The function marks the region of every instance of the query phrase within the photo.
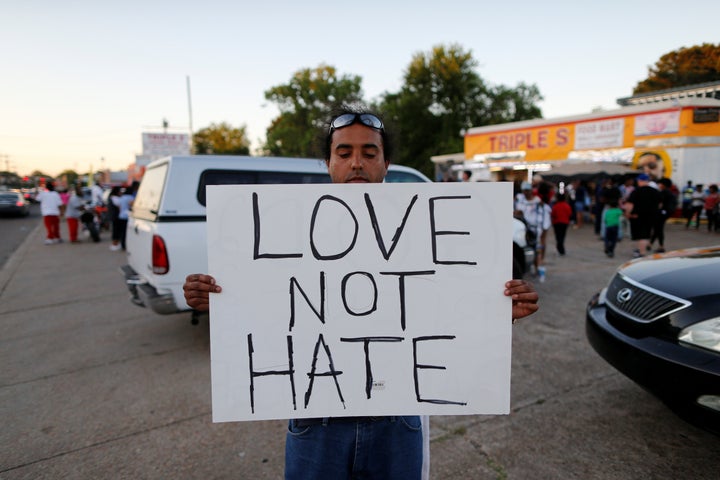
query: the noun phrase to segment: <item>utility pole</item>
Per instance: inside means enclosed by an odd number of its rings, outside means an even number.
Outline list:
[[[190,150],[192,154],[193,134],[192,111],[190,80],[189,76],[186,76],[187,99],[188,103],[189,121],[189,128]]]

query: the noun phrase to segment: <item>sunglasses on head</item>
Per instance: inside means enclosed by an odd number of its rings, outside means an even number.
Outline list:
[[[338,129],[352,125],[358,121],[368,127],[377,130],[383,131],[384,127],[383,123],[376,115],[365,113],[366,114],[349,113],[342,114],[333,119],[330,125],[330,133]]]

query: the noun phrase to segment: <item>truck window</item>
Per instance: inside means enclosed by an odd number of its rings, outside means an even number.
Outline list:
[[[387,175],[386,173],[385,181],[391,183],[414,183],[425,182],[425,180],[417,175],[411,172],[399,171],[388,170]]]
[[[144,174],[133,204],[132,213],[134,217],[152,221],[156,220],[159,209],[163,188],[169,164],[165,163],[154,168],[148,169]]]
[[[330,177],[325,173],[290,172],[278,171],[251,171],[229,170],[205,170],[201,175],[198,187],[197,198],[200,204],[206,207],[206,186],[211,185],[265,184],[297,184],[320,183],[330,183]]]

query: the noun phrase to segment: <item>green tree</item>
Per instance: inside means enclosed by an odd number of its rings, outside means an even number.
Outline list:
[[[697,46],[686,47],[664,54],[654,65],[648,68],[648,77],[637,84],[633,91],[634,94],[646,93],[651,92],[701,83],[711,82],[720,80],[720,44],[705,43]]]
[[[397,127],[395,134],[398,147],[395,162],[413,167],[428,175],[432,175],[430,156],[463,151],[463,132],[472,127],[541,117],[541,110],[535,105],[542,98],[536,86],[521,84],[516,88],[501,86],[489,87],[476,71],[478,64],[470,52],[455,44],[447,46],[434,46],[431,51],[414,55],[404,75],[404,83],[399,93],[385,93],[377,107],[387,115],[388,123]]]
[[[502,85],[493,87],[490,91],[489,95],[491,102],[484,120],[485,124],[497,124],[513,122],[542,117],[541,109],[536,105],[542,98],[537,86],[533,85],[527,85],[521,82],[516,88],[510,88]]]
[[[250,142],[247,136],[245,124],[238,128],[232,127],[229,123],[223,122],[218,124],[213,123],[208,127],[201,129],[193,135],[193,144],[195,153],[200,154],[209,154],[248,155],[250,151]]]
[[[30,176],[32,180],[35,184],[38,184],[42,182],[42,179],[45,179],[45,181],[54,181],[53,177],[39,170],[34,170],[31,174]]]
[[[75,184],[79,178],[79,174],[75,171],[71,169],[67,169],[69,170],[65,170],[58,175],[58,178],[62,178],[65,177],[64,179],[68,187]]]
[[[322,64],[314,69],[303,69],[296,72],[287,84],[275,86],[265,92],[265,98],[278,106],[281,114],[274,119],[266,132],[266,142],[263,148],[266,154],[277,156],[310,157],[316,156],[316,140],[328,115],[335,106],[342,104],[362,101],[361,77],[352,75],[339,75],[334,67]]]
[[[6,171],[0,171],[0,186],[4,187],[13,188],[17,188],[21,187],[22,183],[22,178],[18,176],[18,174],[14,172]]]

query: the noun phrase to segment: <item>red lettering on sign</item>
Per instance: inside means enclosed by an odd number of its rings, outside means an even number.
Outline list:
[[[557,130],[556,135],[556,146],[563,146],[567,144],[569,140],[569,132],[567,128],[561,128]]]
[[[540,130],[538,133],[538,141],[537,146],[540,148],[547,148],[548,144],[547,143],[547,139],[548,131],[546,130]]]
[[[543,149],[549,147],[551,132],[548,128],[535,131],[529,131],[489,136],[488,138],[490,145],[490,152],[503,152],[521,150]],[[569,143],[569,130],[566,128],[561,128],[556,131],[555,143],[558,147]]]

